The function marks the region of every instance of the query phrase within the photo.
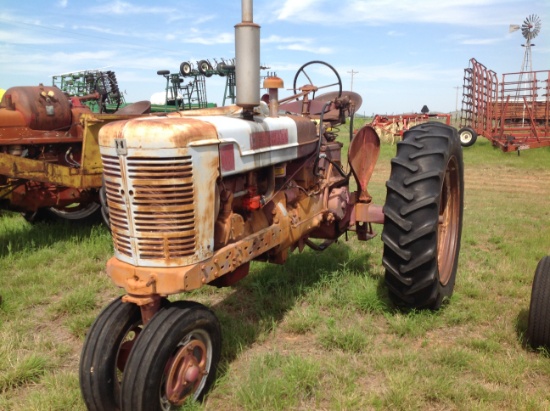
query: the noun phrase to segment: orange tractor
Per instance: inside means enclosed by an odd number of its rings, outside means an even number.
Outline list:
[[[380,140],[372,126],[362,127],[349,142],[348,165],[342,160],[342,144],[332,130],[357,111],[357,94],[343,91],[339,73],[326,63],[316,62],[302,66],[294,78],[295,94],[284,99],[278,96],[284,82],[273,74],[263,81],[268,93],[260,100],[260,27],[252,21],[252,0],[243,0],[242,22],[235,26],[237,105],[136,118],[108,123],[99,130],[99,141],[115,256],[107,262],[107,273],[114,284],[126,291],[99,314],[85,338],[79,370],[81,392],[89,410],[167,410],[179,408],[187,399],[201,399],[213,383],[221,352],[221,327],[213,311],[194,301],[169,301],[168,296],[189,292],[205,285],[231,286],[247,275],[252,259],[283,265],[291,251],[309,246],[321,252],[349,231],[354,231],[360,241],[374,238],[373,224],[382,224],[383,262],[389,295],[396,304],[416,308],[438,309],[453,293],[460,246],[463,209],[463,153],[455,129],[440,123],[426,123],[406,131],[394,157],[384,206],[374,204],[367,189],[380,149]],[[318,85],[312,80],[315,63],[333,72],[334,80]],[[353,178],[358,190],[352,191]]]

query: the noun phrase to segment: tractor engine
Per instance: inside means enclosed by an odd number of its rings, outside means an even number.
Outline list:
[[[230,107],[169,114],[164,117],[145,117],[104,125],[100,131],[99,140],[115,255],[108,265],[108,271],[117,284],[128,289],[130,294],[169,294],[196,288],[205,283],[221,286],[230,285],[248,273],[248,262],[254,258],[283,264],[290,248],[303,248],[310,236],[333,241],[344,232],[350,220],[349,208],[350,196],[347,187],[347,176],[342,172],[340,159],[341,143],[328,141],[329,134],[319,136],[319,126],[309,119],[299,116],[270,117],[258,112],[247,113],[244,120],[242,109]],[[173,275],[181,279],[174,281],[168,279]],[[153,279],[147,277],[154,270]]]

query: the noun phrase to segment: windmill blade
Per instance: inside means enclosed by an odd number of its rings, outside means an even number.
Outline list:
[[[541,22],[540,17],[539,19],[537,15],[537,18],[535,22],[535,27],[533,31],[533,37],[536,37],[540,31],[541,29]]]
[[[530,40],[537,36],[540,31],[541,27],[541,21],[539,17],[535,14],[531,14],[526,18],[521,26],[522,34],[527,40]]]

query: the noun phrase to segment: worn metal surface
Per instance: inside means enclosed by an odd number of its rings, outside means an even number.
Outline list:
[[[129,294],[134,295],[148,296],[152,294],[168,295],[195,289],[233,271],[242,265],[267,251],[281,242],[281,227],[277,224],[218,250],[215,254],[199,263],[186,266],[170,267],[166,265],[156,267],[138,266],[127,263],[116,257],[111,258],[107,264],[107,273],[116,285],[125,289]]]
[[[383,141],[393,143],[402,139],[404,132],[410,129],[411,127],[431,121],[441,121],[448,125],[451,123],[451,115],[443,113],[424,114],[422,113],[403,113],[405,114],[389,115],[376,114],[370,124],[377,132]]]
[[[102,186],[101,176],[103,168],[99,152],[98,139],[99,129],[104,125],[115,120],[134,118],[137,112],[131,111],[125,115],[117,114],[92,115],[91,111],[76,98],[68,98],[56,87],[15,87],[8,90],[9,94],[3,99],[0,109],[0,198],[8,208],[23,211],[34,211],[43,207],[60,206],[97,200],[93,190]],[[138,114],[143,110],[143,105],[138,105]],[[133,110],[131,105],[126,110]]]
[[[57,88],[53,87],[39,86],[13,87],[7,90],[4,95],[0,104],[0,109],[4,109],[12,114],[11,116],[0,116],[0,128],[18,125],[27,127],[33,130],[65,130],[70,128],[72,118],[70,102],[63,92]],[[14,119],[13,112],[17,113],[23,119],[22,123],[18,121],[14,124]]]
[[[373,127],[367,126],[361,129],[355,136],[350,144],[348,152],[348,159],[354,175],[359,185],[360,190],[359,201],[364,202],[369,202],[373,199],[368,192],[367,187],[374,170],[380,151],[380,140]]]
[[[341,142],[322,144],[323,157],[319,164],[320,175],[315,180],[301,179],[302,175],[314,175],[314,158],[300,159],[294,145],[293,158],[280,180],[274,181],[275,173],[260,170],[269,170],[282,160],[275,155],[263,159],[261,154],[278,149],[276,145],[265,145],[264,135],[253,130],[269,125],[276,131],[293,119],[257,119],[255,123],[233,118],[219,117],[171,117],[167,118],[142,118],[109,124],[101,129],[99,138],[103,161],[115,255],[107,264],[107,271],[113,282],[134,296],[167,295],[195,289],[209,283],[220,285],[232,284],[247,274],[248,261],[259,258],[279,263],[284,262],[289,248],[297,246],[301,249],[309,236],[335,239],[348,229],[352,212],[351,197],[346,187],[337,187],[346,179],[337,169],[341,164]],[[360,133],[356,166],[365,190],[376,158],[376,133],[370,128]],[[246,161],[231,160],[240,166],[240,172],[224,175],[224,149],[228,141],[234,141],[239,157],[250,155],[256,166],[248,170]],[[373,208],[373,213],[363,212],[353,216],[356,222],[364,223],[371,219],[380,220],[379,209]],[[246,200],[251,194],[258,195],[260,208],[242,212],[249,204]],[[237,272],[226,281],[219,278]],[[360,166],[358,162],[367,160],[367,167]],[[286,128],[295,133],[296,125]],[[303,184],[301,190],[296,184],[296,180]]]
[[[107,272],[115,284],[125,289],[129,297],[147,305],[151,295],[168,295],[192,290],[207,284],[222,286],[231,285],[248,274],[249,262],[255,259],[283,264],[290,250],[308,245],[322,250],[355,224],[362,240],[371,239],[370,223],[383,221],[381,207],[371,206],[367,188],[379,151],[379,138],[372,127],[363,128],[352,141],[351,164],[360,189],[356,194],[349,191],[349,175],[344,170],[341,153],[343,144],[334,140],[336,136],[314,120],[323,120],[323,126],[338,124],[362,102],[352,93],[325,98],[322,102],[328,111],[311,113],[317,106],[309,104],[308,94],[317,87],[311,86],[311,90],[301,90],[301,110],[292,115],[283,115],[263,102],[253,110],[244,104],[244,109],[235,106],[175,113],[162,117],[143,117],[104,125],[99,132],[99,144],[103,165],[115,255],[107,264]],[[278,98],[279,81],[268,82],[271,98]],[[326,239],[325,245],[317,246],[309,238]]]
[[[496,73],[472,58],[469,63],[469,67],[465,69],[463,93],[461,127],[470,127],[478,134],[488,139],[496,146],[506,152],[522,150],[546,146],[550,146],[550,70],[510,73],[503,74],[500,83]]]
[[[189,146],[195,141],[217,141],[216,130],[211,124],[190,118],[140,118],[132,120],[108,124],[101,129],[99,135],[113,238],[117,257],[124,261],[138,265],[153,266],[165,265],[170,266],[185,265],[198,262],[212,255],[214,247],[215,196],[219,165],[217,145]]]

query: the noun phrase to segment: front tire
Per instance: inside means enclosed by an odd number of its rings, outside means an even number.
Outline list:
[[[124,375],[121,399],[122,405],[121,409],[125,411],[163,411],[179,408],[187,399],[200,400],[209,389],[214,380],[221,351],[221,330],[218,320],[209,309],[197,303],[187,302],[175,302],[167,309],[160,312],[147,324],[132,351]]]
[[[108,305],[98,316],[86,336],[81,355],[79,371],[80,388],[85,403],[89,411],[114,411],[119,409],[119,402],[121,377],[125,367],[126,359],[137,337],[140,333],[142,323],[140,309],[136,304],[122,303],[121,298],[117,298]]]
[[[386,270],[385,279],[390,297],[397,305],[412,308],[438,309],[452,294],[455,282],[461,238],[463,210],[463,165],[462,152],[455,128],[439,123],[431,122],[414,127],[405,133],[403,141],[397,143],[397,155],[392,161],[391,175],[387,183],[387,196],[384,208],[385,219],[382,237],[384,243],[383,264]]]
[[[546,256],[540,260],[537,266],[532,286],[531,299],[527,332],[527,338],[530,344],[533,348],[544,347],[550,348],[550,256]]]
[[[467,147],[471,146],[476,142],[477,138],[477,134],[472,128],[468,127],[462,127],[458,132],[458,134],[462,147]]]

